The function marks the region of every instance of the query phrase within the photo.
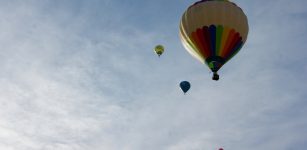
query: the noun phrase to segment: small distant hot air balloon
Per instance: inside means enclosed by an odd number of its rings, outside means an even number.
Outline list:
[[[221,150],[225,150],[222,148],[218,149]]]
[[[154,50],[156,54],[160,57],[163,53],[164,51],[164,47],[161,45],[157,45]]]
[[[184,94],[189,90],[191,86],[189,82],[187,81],[183,81],[180,83],[180,87],[184,93]]]
[[[245,42],[246,42],[249,28],[247,18],[242,9],[234,3],[227,0],[202,0],[195,3],[188,8],[184,13],[181,20],[180,25],[180,37],[183,44],[187,51],[193,56],[200,61],[208,66],[212,71],[214,73],[212,79],[214,80],[218,80],[220,76],[216,73],[223,65],[239,52]]]

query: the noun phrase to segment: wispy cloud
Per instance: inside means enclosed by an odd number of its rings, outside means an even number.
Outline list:
[[[208,69],[192,58],[181,46],[178,35],[178,23],[182,12],[192,1],[165,2],[161,1],[142,2],[88,1],[24,1],[0,2],[0,43],[1,47],[0,64],[0,149],[25,150],[55,149],[60,150],[98,149],[109,150],[192,150],[225,148],[243,150],[276,149],[285,150],[305,148],[307,130],[305,118],[306,110],[306,77],[307,69],[305,60],[306,18],[305,1],[299,0],[291,2],[280,0],[269,2],[259,1],[248,2],[237,0],[249,17],[250,31],[248,42],[240,53],[220,71],[222,79],[218,82],[211,81]],[[188,95],[183,95],[178,86],[180,80],[188,80],[193,84]],[[157,58],[151,49],[157,44],[163,44],[166,48],[166,52],[161,58]]]

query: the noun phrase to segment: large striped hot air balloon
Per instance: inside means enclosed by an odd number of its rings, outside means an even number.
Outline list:
[[[239,52],[243,45],[246,41],[248,33],[248,21],[246,16],[240,7],[239,7],[234,3],[227,0],[202,0],[195,3],[188,8],[184,13],[181,20],[180,25],[180,35],[182,43],[189,53],[200,61],[205,64],[211,69],[214,74],[212,80],[218,80],[220,76],[216,73],[221,67],[235,55]]]

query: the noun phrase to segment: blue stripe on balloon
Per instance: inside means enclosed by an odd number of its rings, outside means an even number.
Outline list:
[[[216,26],[215,25],[211,25],[209,28],[210,36],[210,42],[211,40],[210,46],[212,54],[212,56],[216,56]]]

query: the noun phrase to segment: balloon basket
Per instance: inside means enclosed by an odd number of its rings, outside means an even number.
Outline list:
[[[219,80],[219,76],[215,71],[212,78],[212,80],[218,81]]]

